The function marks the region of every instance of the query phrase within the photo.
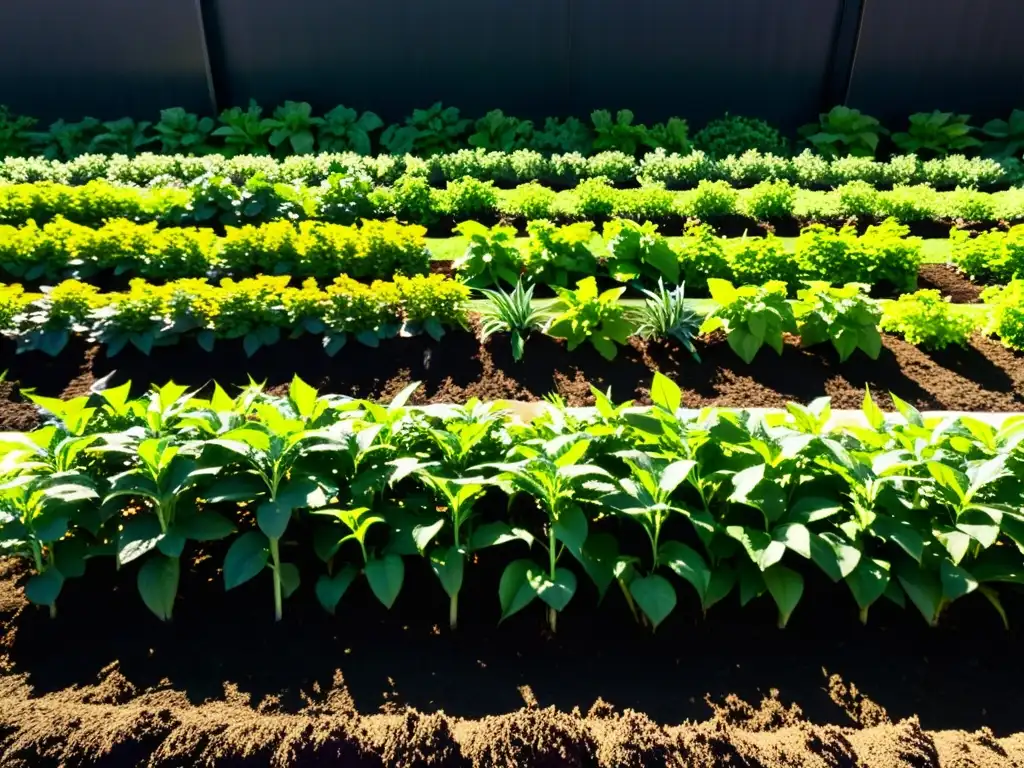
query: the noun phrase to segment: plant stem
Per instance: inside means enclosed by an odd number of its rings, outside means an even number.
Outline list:
[[[450,601],[449,620],[450,628],[453,632],[457,629],[458,615],[458,594],[457,592],[450,597]]]
[[[553,524],[549,525],[549,552],[550,574],[551,581],[554,583],[556,576],[556,548],[557,544]],[[548,612],[548,622],[550,629],[553,634],[557,632],[557,612],[553,607],[549,607]]]
[[[274,592],[275,614],[275,621],[280,621],[283,615],[282,598],[282,590],[280,576],[280,561],[278,541],[276,538],[269,538],[270,548],[273,564],[273,578]]]

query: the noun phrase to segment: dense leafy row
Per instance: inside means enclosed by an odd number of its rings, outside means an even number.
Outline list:
[[[153,347],[171,345],[187,338],[209,351],[218,339],[241,339],[248,355],[288,334],[292,339],[306,333],[320,335],[326,352],[333,356],[351,339],[376,348],[382,339],[424,332],[439,340],[447,328],[468,328],[470,289],[462,283],[433,274],[366,284],[341,276],[321,290],[312,278],[294,288],[288,276],[224,279],[216,287],[201,279],[184,279],[157,286],[136,278],[127,292],[101,293],[94,287],[70,279],[40,294],[25,293],[21,285],[0,286],[0,333],[17,341],[19,352],[38,350],[56,356],[75,333],[107,347],[107,355],[115,355],[129,344],[148,355]],[[684,297],[683,288],[644,291],[648,299],[633,308],[619,302],[625,287],[600,292],[593,276],[580,280],[575,289],[556,287],[559,299],[546,313],[532,305],[532,290],[519,283],[512,293],[484,291],[487,301],[480,307],[482,339],[498,332],[508,333],[516,360],[521,359],[528,336],[536,330],[566,340],[569,352],[587,341],[608,360],[631,336],[680,342],[699,359],[692,341],[698,333],[723,329],[733,350],[748,364],[765,344],[782,353],[784,333],[798,335],[806,346],[831,342],[843,361],[858,349],[875,359],[881,350],[879,326],[905,334],[910,341],[934,348],[965,342],[986,317],[943,302],[933,290],[881,305],[868,297],[863,283],[834,287],[825,282],[809,282],[793,302],[787,299],[788,285],[780,281],[737,287],[725,280],[710,278],[707,283],[714,301],[702,325]],[[992,328],[1009,347],[1024,344],[1020,331],[1002,318],[1021,310],[1022,295],[1014,282],[1008,290],[993,295]]]
[[[885,284],[898,290],[913,290],[922,258],[920,239],[906,237],[908,229],[890,220],[869,228],[859,237],[852,226],[838,230],[816,224],[803,229],[792,252],[777,238],[718,238],[709,225],[689,221],[681,238],[670,241],[658,233],[657,225],[616,218],[603,226],[603,244],[599,256],[591,247],[595,227],[588,221],[558,227],[543,219],[528,224],[526,241],[515,241],[516,229],[501,225],[488,228],[476,222],[464,222],[454,230],[469,239],[466,253],[454,262],[454,271],[472,286],[513,285],[521,279],[563,287],[585,275],[606,274],[619,282],[641,281],[649,285],[661,280],[674,286],[682,280],[690,289],[703,292],[709,278],[729,279],[742,284],[758,284],[772,280],[784,281],[792,292],[802,281],[813,280],[841,283]]]
[[[133,574],[144,603],[163,621],[173,617],[183,556],[212,541],[224,541],[223,587],[230,590],[256,577],[265,580],[280,621],[285,598],[310,589],[328,612],[344,611],[346,591],[366,586],[387,609],[396,604],[409,562],[422,557],[450,599],[449,625],[457,628],[460,594],[478,558],[503,557],[507,563],[496,589],[503,619],[543,602],[551,631],[571,599],[592,601],[624,599],[638,621],[654,630],[675,610],[707,611],[731,595],[745,605],[767,592],[778,607],[779,624],[784,627],[801,601],[807,578],[843,584],[863,622],[880,598],[917,611],[934,626],[953,602],[973,595],[987,599],[1006,623],[999,588],[1021,583],[1024,545],[1022,418],[1011,418],[997,428],[967,415],[928,423],[914,408],[893,397],[901,417],[887,420],[868,395],[864,401],[865,427],[831,427],[827,398],[773,417],[718,409],[682,416],[680,389],[658,374],[651,389],[654,409],[632,411],[596,391],[597,413],[587,418],[552,406],[525,426],[494,405],[475,403],[424,411],[405,406],[414,384],[388,405],[323,396],[296,378],[287,398],[266,397],[255,384],[234,398],[218,388],[205,400],[171,384],[133,401],[127,385],[67,402],[33,397],[54,421],[30,434],[5,434],[0,447],[0,548],[33,563],[26,596],[54,612],[64,581],[85,575],[91,560],[115,557],[122,573]],[[300,569],[309,551],[322,565]]]
[[[569,221],[618,217],[660,221],[683,218],[743,217],[753,222],[771,220],[815,221],[863,217],[878,219],[892,217],[902,223],[930,221],[1002,222],[1024,220],[1024,188],[988,193],[969,189],[941,192],[924,185],[878,190],[865,182],[854,182],[830,191],[802,190],[786,182],[764,182],[739,191],[725,182],[702,182],[693,190],[673,191],[657,186],[618,190],[603,178],[587,179],[571,190],[559,191],[531,183],[507,191],[471,177],[448,183],[444,189],[433,189],[423,176],[403,176],[391,187],[374,187],[370,181],[338,174],[315,189],[266,181],[257,176],[240,188],[223,177],[204,178],[187,188],[136,188],[95,181],[78,187],[46,183],[0,186],[0,223],[20,225],[32,220],[42,224],[59,215],[80,224],[96,226],[111,218],[126,218],[139,222],[155,221],[169,225],[237,225],[284,219],[316,219],[348,225],[362,218],[389,218],[430,227],[444,220],[501,219]]]
[[[953,262],[973,279],[996,282],[1007,282],[1011,280],[1024,277],[1024,226],[1019,225],[1011,227],[1008,231],[993,231],[976,234],[964,231],[953,231],[950,236],[952,245],[951,254]]]
[[[412,153],[426,156],[467,146],[504,151],[527,148],[547,153],[616,150],[633,155],[649,147],[685,152],[693,146],[719,158],[753,149],[787,155],[790,143],[775,129],[760,119],[728,115],[708,123],[690,142],[688,121],[675,117],[652,126],[636,123],[632,111],[595,110],[588,120],[548,118],[542,127],[495,110],[475,121],[462,118],[458,109],[437,103],[427,109],[417,109],[403,124],[386,127],[377,115],[340,106],[319,117],[308,103],[287,101],[268,116],[252,101],[247,109],[235,107],[223,111],[217,121],[175,108],[163,110],[158,124],[126,118],[104,122],[89,117],[75,124],[57,120],[47,131],[31,131],[37,120],[0,111],[0,155],[42,154],[50,158],[71,159],[85,153],[118,152],[129,154],[157,147],[168,153],[206,154],[210,152],[244,153],[309,154],[315,151],[353,151],[367,156],[375,146],[390,154]],[[1008,121],[992,120],[979,129],[969,125],[970,116],[936,111],[911,115],[906,130],[890,134],[875,118],[839,105],[800,130],[801,143],[827,156],[875,156],[888,135],[896,150],[940,156],[981,147],[988,156],[1018,159],[1024,144],[1024,113],[1015,110]]]
[[[0,162],[0,183],[52,182],[77,185],[96,180],[139,185],[187,184],[204,175],[223,176],[240,185],[257,174],[272,182],[320,184],[334,174],[365,175],[378,184],[393,184],[402,174],[425,176],[434,187],[466,176],[507,186],[535,182],[556,186],[573,186],[586,178],[603,177],[618,185],[663,183],[669,189],[693,188],[702,180],[722,180],[741,188],[763,181],[785,180],[803,188],[824,189],[862,180],[880,188],[923,183],[942,189],[961,187],[988,189],[1018,181],[1005,167],[992,159],[966,158],[960,155],[924,161],[913,155],[899,155],[886,162],[860,157],[827,158],[806,151],[792,158],[752,151],[716,159],[699,150],[685,155],[657,150],[638,159],[621,152],[604,152],[587,157],[578,153],[547,155],[529,149],[505,152],[476,149],[417,158],[411,155],[366,157],[354,153],[301,155],[281,159],[260,155],[223,156],[155,155],[84,155],[66,163],[39,157],[9,157]]]
[[[431,257],[424,242],[425,229],[415,225],[401,225],[391,221],[364,220],[359,227],[307,221],[296,224],[286,220],[253,226],[227,227],[224,237],[217,237],[211,229],[181,228],[157,228],[157,223],[137,224],[125,219],[114,219],[95,229],[58,217],[41,227],[32,222],[22,228],[0,225],[0,273],[21,280],[57,280],[66,277],[86,278],[105,270],[152,279],[227,276],[238,277],[264,273],[328,279],[341,275],[357,278],[388,279],[397,274],[427,274]]]
[[[296,337],[304,333],[321,334],[325,351],[333,356],[351,337],[366,345],[377,346],[381,339],[424,332],[439,339],[447,327],[461,327],[466,323],[469,288],[440,275],[406,277],[396,276],[392,282],[377,281],[366,285],[343,275],[321,290],[311,278],[298,287],[289,287],[290,276],[263,276],[236,281],[226,277],[215,286],[202,279],[183,279],[156,286],[136,278],[126,292],[100,293],[95,287],[70,279],[40,294],[26,294],[20,285],[0,287],[0,331],[18,341],[18,352],[39,350],[56,356],[73,334],[81,334],[107,347],[107,355],[114,355],[130,344],[148,355],[153,346],[172,345],[187,337],[209,351],[218,339],[242,339],[247,355],[276,342],[284,335]]]
[[[455,273],[476,288],[498,283],[513,285],[520,280],[564,286],[581,276],[605,274],[621,282],[641,280],[651,286],[660,278],[673,285],[683,280],[692,288],[703,291],[710,276],[749,284],[782,279],[794,289],[800,280],[883,283],[901,290],[913,289],[921,258],[919,238],[906,238],[907,229],[889,220],[858,237],[852,227],[837,230],[815,224],[802,231],[792,253],[777,238],[718,238],[710,226],[690,221],[682,237],[669,242],[653,224],[614,219],[604,225],[603,241],[597,240],[592,222],[558,226],[540,219],[527,225],[528,239],[516,240],[516,229],[500,225],[489,228],[475,222],[463,222],[454,231],[468,239],[468,249],[454,264]],[[164,228],[117,218],[95,229],[57,218],[39,228],[33,221],[21,228],[0,225],[0,273],[19,280],[58,280],[67,277],[87,278],[105,270],[152,279],[219,276],[243,277],[263,273],[328,279],[341,275],[362,279],[385,279],[397,274],[423,274],[429,271],[430,254],[425,244],[422,227],[366,219],[359,227],[307,221],[296,224],[286,221],[226,228],[225,237],[216,237],[210,229]]]

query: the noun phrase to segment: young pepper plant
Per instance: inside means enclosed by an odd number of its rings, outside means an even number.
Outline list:
[[[676,490],[686,479],[697,463],[691,459],[670,461],[654,457],[642,451],[616,451],[615,456],[623,460],[631,470],[631,476],[617,479],[615,491],[602,499],[603,503],[642,526],[651,544],[652,564],[647,576],[637,574],[635,565],[624,568],[620,580],[629,601],[638,604],[654,630],[675,608],[677,600],[675,589],[669,580],[657,573],[659,566],[665,566],[692,584],[703,602],[706,596],[712,573],[703,557],[695,550],[680,541],[661,541],[662,529],[672,514],[687,514],[687,509],[673,503],[672,497]]]
[[[148,438],[135,445],[123,443],[99,447],[101,451],[127,454],[137,460],[137,466],[111,478],[111,487],[104,500],[104,506],[115,499],[128,499],[128,504],[123,511],[130,511],[118,535],[117,562],[119,567],[149,555],[137,574],[137,587],[146,606],[163,622],[171,619],[180,576],[180,557],[188,540],[204,542],[223,539],[235,532],[234,524],[215,511],[202,508],[197,502],[197,495],[212,473],[198,468],[196,460],[170,438]]]
[[[81,576],[84,571],[85,550],[80,540],[68,535],[82,516],[81,503],[97,500],[99,495],[91,478],[77,468],[79,456],[96,440],[96,436],[70,436],[51,424],[29,434],[11,434],[0,437],[0,450],[5,451],[0,467],[0,552],[30,558],[36,571],[25,584],[25,595],[32,603],[49,606],[51,618],[56,615],[56,600],[66,579]]]
[[[548,607],[548,625],[552,632],[557,632],[557,616],[566,606],[576,592],[577,580],[574,572],[558,565],[566,550],[582,562],[588,531],[587,519],[579,504],[591,500],[587,482],[596,478],[608,479],[612,476],[600,466],[582,462],[591,440],[585,435],[572,433],[535,445],[521,445],[514,450],[526,457],[520,461],[490,465],[499,472],[497,480],[510,494],[523,493],[530,495],[547,515],[546,544],[537,540],[547,551],[548,559],[546,571],[530,559],[516,560],[507,566],[500,580],[499,591],[503,620],[521,610],[538,596]]]
[[[260,421],[250,421],[207,442],[199,465],[216,474],[233,464],[241,465],[239,472],[221,481],[210,490],[207,500],[212,503],[227,501],[258,502],[256,517],[258,529],[244,533],[233,542],[225,557],[224,576],[226,589],[231,589],[258,575],[270,561],[273,578],[275,620],[282,619],[282,600],[298,588],[299,570],[294,564],[280,561],[280,542],[294,513],[301,508],[324,507],[329,499],[326,491],[336,489],[333,474],[315,459],[326,453],[344,452],[348,447],[344,434],[336,429],[311,427],[327,413],[328,404],[313,389],[296,378],[292,383],[288,407],[259,402],[252,407]]]

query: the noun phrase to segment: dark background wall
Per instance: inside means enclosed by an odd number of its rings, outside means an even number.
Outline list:
[[[1024,48],[1015,39],[1024,22],[1023,0],[525,0],[3,0],[0,4],[0,100],[17,112],[49,120],[84,116],[156,118],[161,107],[178,106],[206,114],[253,98],[268,107],[288,99],[309,101],[320,111],[340,103],[377,112],[388,121],[440,100],[473,117],[497,107],[517,116],[584,115],[596,108],[631,108],[644,122],[679,114],[696,126],[725,112],[760,116],[788,129],[813,119],[816,112],[845,101],[891,123],[913,112],[938,108],[968,112],[984,119],[1024,105]]]

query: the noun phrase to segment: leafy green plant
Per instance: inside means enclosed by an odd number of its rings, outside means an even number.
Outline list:
[[[213,131],[212,136],[223,137],[226,148],[234,154],[264,154],[268,152],[268,139],[273,128],[263,116],[262,108],[258,106],[254,100],[250,100],[248,108],[234,107],[223,111],[218,119],[222,126]]]
[[[908,343],[934,350],[947,348],[952,343],[966,348],[976,325],[971,316],[960,307],[953,305],[936,290],[922,290],[914,293],[901,295],[898,299],[884,303],[880,326],[887,331],[902,334]]]
[[[156,142],[157,138],[148,133],[153,124],[145,121],[138,122],[126,117],[118,120],[103,122],[101,127],[93,138],[89,150],[91,152],[104,152],[134,155],[141,149]]]
[[[38,121],[34,118],[12,114],[6,106],[0,104],[0,157],[11,157],[27,154],[28,149],[31,138],[30,130]]]
[[[950,231],[950,241],[952,248],[952,261],[973,280],[1006,282],[1024,276],[1024,225],[1015,225],[1007,231],[995,230],[977,233],[968,230],[954,229]]]
[[[970,115],[936,111],[929,113],[918,113],[910,116],[908,131],[892,134],[892,141],[904,152],[915,153],[927,152],[940,157],[953,152],[981,145],[981,141],[970,134],[973,130],[969,123]]]
[[[300,154],[310,154],[314,151],[315,141],[315,130],[324,123],[323,118],[313,116],[311,104],[304,102],[287,101],[282,105],[276,108],[272,117],[263,120],[263,127],[269,131],[268,140],[271,146],[278,150]]]
[[[646,575],[633,563],[626,565],[618,579],[631,606],[637,605],[654,631],[675,608],[677,601],[675,589],[670,581],[659,573],[659,569],[672,571],[691,583],[703,600],[710,582],[711,570],[700,553],[680,541],[662,539],[662,533],[672,516],[688,516],[688,511],[673,498],[678,487],[685,481],[697,462],[689,459],[671,460],[658,458],[639,450],[626,450],[614,454],[630,468],[630,476],[616,479],[616,489],[601,501],[626,519],[639,524],[651,543],[651,565]]]
[[[692,149],[688,134],[689,128],[687,121],[677,117],[672,117],[664,123],[658,123],[651,126],[643,138],[643,142],[653,148],[661,148],[667,151],[677,153],[687,153]]]
[[[1014,109],[1011,113],[1008,120],[995,119],[988,122],[980,129],[990,139],[984,143],[984,152],[993,157],[1006,159],[1013,158],[1019,158],[1024,150],[1024,110]]]
[[[475,123],[475,132],[468,137],[468,143],[474,147],[505,152],[526,148],[530,143],[533,133],[533,122],[506,116],[501,109],[489,112]]]
[[[840,362],[845,362],[853,352],[859,349],[872,360],[878,359],[881,349],[881,338],[878,328],[881,310],[867,295],[868,286],[856,283],[849,283],[841,287],[833,287],[827,282],[813,281],[807,283],[807,288],[800,290],[794,306],[794,311],[802,345],[811,346],[830,341],[839,355]]]
[[[880,137],[888,133],[875,118],[863,114],[858,110],[843,106],[837,106],[827,113],[821,113],[818,124],[810,124],[800,128],[800,135],[816,150],[827,157],[850,155],[862,157],[873,157],[876,153]]]
[[[993,286],[984,290],[981,295],[982,301],[992,305],[985,332],[997,335],[1006,347],[1019,351],[1024,350],[1024,281],[1016,279],[1004,286]]]
[[[593,223],[581,222],[560,227],[546,220],[538,220],[529,222],[527,229],[529,235],[524,254],[524,272],[535,282],[566,287],[571,274],[594,274],[596,260],[589,247],[593,234]]]
[[[672,283],[678,283],[680,274],[679,258],[669,245],[667,239],[658,233],[656,224],[649,222],[641,224],[625,219],[617,219],[604,224],[603,236],[608,250],[605,264],[614,279],[625,283],[642,277],[649,280],[665,278]]]
[[[480,336],[483,342],[492,335],[501,332],[509,332],[513,358],[517,362],[523,358],[525,342],[531,332],[542,328],[544,315],[542,311],[533,307],[534,285],[524,288],[522,281],[518,281],[512,291],[480,289],[487,299],[487,304],[480,311],[482,322]]]
[[[153,127],[159,139],[162,151],[166,153],[203,154],[209,150],[207,142],[216,125],[214,119],[209,117],[200,117],[180,107],[161,110],[159,121]]]
[[[50,425],[28,435],[6,434],[0,446],[5,452],[0,468],[0,552],[29,559],[35,569],[25,585],[25,595],[32,603],[49,606],[51,618],[56,615],[56,601],[66,579],[78,577],[84,573],[86,548],[82,539],[73,536],[75,520],[86,521],[81,513],[82,505],[96,502],[99,497],[94,481],[79,469],[79,460],[85,450],[97,440],[97,435],[81,435],[94,411],[86,407],[87,398],[78,398],[61,409],[77,422],[77,429],[69,430]],[[38,404],[47,403],[46,399],[32,397]]]
[[[617,345],[626,344],[633,327],[625,316],[625,311],[619,300],[626,288],[612,289],[599,293],[595,278],[589,277],[578,281],[576,290],[554,286],[559,298],[556,309],[560,311],[552,320],[546,331],[550,336],[567,339],[567,350],[572,351],[586,340],[605,358],[612,361],[617,353]]]
[[[89,151],[95,137],[102,127],[99,120],[87,117],[77,123],[68,123],[63,120],[59,120],[51,124],[47,132],[31,132],[28,136],[44,157],[55,160],[71,160]]]
[[[246,532],[234,540],[225,557],[224,568],[225,587],[230,590],[258,575],[268,565],[272,569],[275,619],[282,619],[282,601],[299,587],[299,570],[293,563],[283,562],[280,555],[280,542],[298,509],[326,507],[329,497],[326,491],[334,488],[334,482],[318,461],[326,452],[339,453],[348,450],[345,438],[317,426],[328,404],[310,387],[296,377],[289,391],[290,408],[286,411],[269,404],[253,406],[262,420],[249,422],[206,443],[208,447],[199,458],[199,467],[215,475],[225,475],[205,493],[209,502],[258,502],[256,509],[257,529]],[[231,472],[232,465],[238,465],[239,471]]]
[[[555,118],[546,118],[543,130],[535,131],[529,147],[544,152],[560,152],[565,153],[578,152],[586,155],[593,149],[594,137],[589,127],[575,117],[570,117],[562,121]]]
[[[416,109],[403,125],[393,125],[388,127],[381,136],[381,145],[391,154],[419,153],[425,155],[430,155],[455,149],[469,127],[471,120],[460,118],[459,109],[452,107],[445,108],[439,101],[427,109]]]
[[[642,306],[634,311],[630,319],[636,329],[636,334],[646,340],[654,339],[661,340],[673,339],[680,344],[700,363],[700,358],[692,341],[699,332],[701,322],[696,313],[687,306],[685,298],[685,285],[680,285],[670,290],[664,286],[663,281],[659,278],[657,291],[647,290],[642,291],[646,298]]]
[[[383,126],[383,122],[379,116],[369,111],[359,114],[356,110],[339,105],[325,114],[318,132],[318,146],[324,152],[341,152],[352,151],[362,155],[370,155],[372,150],[371,134]]]
[[[722,329],[726,334],[729,346],[748,364],[752,361],[761,347],[766,344],[781,355],[783,350],[783,333],[797,333],[797,326],[792,307],[788,301],[786,284],[779,281],[770,281],[762,286],[747,286],[735,287],[728,281],[714,278],[708,280],[709,291],[717,306],[708,314],[700,329],[703,334]]]
[[[548,606],[548,626],[552,632],[557,632],[557,615],[565,608],[576,592],[577,580],[573,571],[558,565],[566,551],[581,561],[585,558],[584,549],[588,535],[588,523],[580,505],[588,500],[587,479],[611,477],[605,469],[583,460],[591,441],[584,435],[566,435],[535,445],[518,445],[514,453],[524,457],[518,461],[494,465],[499,472],[498,482],[505,483],[510,493],[522,493],[531,496],[546,515],[545,534],[535,540],[548,553],[547,569],[538,566],[532,559],[515,560],[507,566],[501,577],[499,592],[503,620],[523,609],[538,597]]]
[[[632,111],[625,109],[618,111],[614,117],[608,110],[596,110],[591,115],[595,136],[593,146],[596,150],[617,150],[633,156],[647,140],[647,128],[641,124],[633,125],[634,116]]]
[[[716,159],[721,159],[731,155],[739,156],[750,150],[784,157],[789,154],[787,142],[779,131],[761,119],[726,114],[724,117],[712,120],[694,136],[693,143],[695,148]]]
[[[473,221],[465,221],[456,226],[454,233],[468,239],[466,252],[453,262],[453,269],[469,285],[475,287],[498,285],[502,282],[512,285],[519,283],[523,265],[523,258],[516,242],[516,228],[499,225],[490,228]]]

